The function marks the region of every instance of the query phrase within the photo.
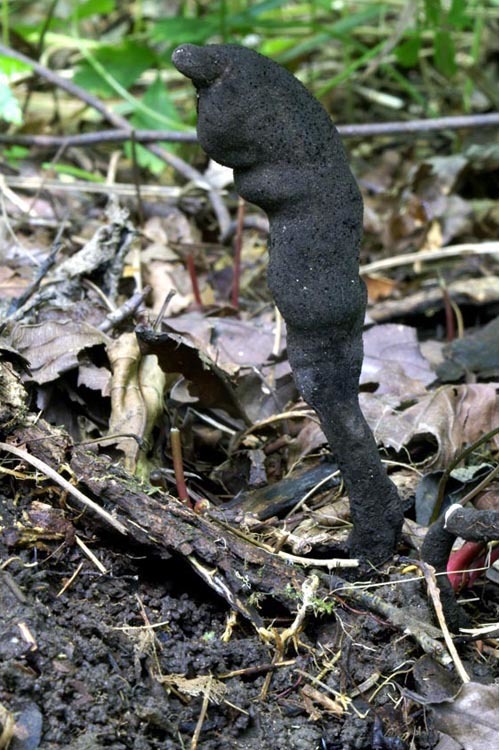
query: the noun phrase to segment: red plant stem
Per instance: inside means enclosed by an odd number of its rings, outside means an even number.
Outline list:
[[[202,306],[202,301],[200,293],[198,281],[197,274],[194,261],[194,257],[192,252],[190,252],[187,257],[187,267],[191,282],[193,294],[195,302],[198,306]]]
[[[183,465],[182,447],[180,433],[178,428],[171,428],[170,433],[170,442],[177,492],[179,500],[186,505],[191,506],[185,480]]]
[[[237,221],[235,240],[235,248],[233,268],[233,274],[232,297],[231,301],[234,308],[239,310],[239,296],[240,284],[241,262],[242,240],[243,225],[245,212],[245,201],[240,197],[238,202]]]
[[[449,342],[453,341],[456,337],[454,311],[453,311],[449,293],[446,287],[442,285],[442,290],[444,305],[446,325],[446,333],[447,341]]]

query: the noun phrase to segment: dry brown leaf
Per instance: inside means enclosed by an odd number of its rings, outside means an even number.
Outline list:
[[[111,374],[108,368],[104,367],[99,367],[90,362],[84,362],[79,366],[78,375],[78,379],[77,383],[78,387],[83,386],[91,390],[98,391],[103,397],[110,397],[111,379]]]
[[[202,345],[208,355],[220,365],[231,365],[231,371],[236,372],[239,366],[254,366],[261,367],[272,355],[275,338],[275,321],[261,320],[253,318],[249,321],[240,320],[234,317],[205,316],[199,311],[193,311],[168,320],[168,327],[176,332],[193,336],[198,344]],[[282,353],[286,340],[284,331],[280,343],[280,353]]]
[[[499,685],[487,685],[470,682],[463,685],[458,696],[454,700],[431,705],[436,728],[448,735],[461,744],[465,750],[494,750],[499,747]]]
[[[112,407],[109,428],[109,435],[125,433],[134,435],[146,442],[163,409],[163,395],[166,378],[153,355],[141,355],[135,334],[129,333],[121,335],[107,350],[113,373],[111,391],[111,403]],[[132,438],[122,438],[115,442],[125,455],[125,466],[130,471],[135,471],[141,450],[138,441]]]
[[[157,356],[159,365],[164,372],[182,374],[190,383],[189,391],[191,396],[196,397],[201,405],[207,408],[218,408],[223,409],[233,416],[241,418],[248,421],[243,409],[238,400],[233,383],[227,369],[220,366],[211,359],[196,343],[181,335],[169,333],[157,333],[152,329],[145,326],[137,326],[136,335],[139,342],[140,349],[143,354],[153,354]]]
[[[443,380],[450,381],[459,379],[467,372],[474,372],[484,378],[495,378],[499,373],[499,316],[481,328],[461,339],[457,339],[444,347],[443,352],[446,359],[438,368],[439,377]]]
[[[499,403],[497,392],[499,384],[490,384],[444,386],[422,398],[414,405],[402,411],[396,411],[398,404],[398,398],[388,395],[362,393],[360,398],[363,412],[378,442],[399,452],[405,449],[410,451],[410,444],[417,439],[428,443],[426,450],[424,464],[434,468],[445,467],[465,445],[474,442],[482,435],[497,425],[499,418]],[[437,446],[436,453],[427,454],[436,440]]]
[[[368,298],[368,302],[372,304],[377,302],[380,300],[391,296],[398,286],[398,283],[394,280],[387,277],[377,276],[369,276],[367,273],[363,278],[367,288]]]
[[[401,324],[386,324],[372,327],[365,332],[363,337],[364,347],[364,358],[360,381],[360,385],[377,384],[376,394],[387,393],[398,396],[403,400],[425,393],[426,387],[436,379],[436,375],[432,370],[428,362],[421,353],[419,346],[415,329]]]
[[[29,282],[12,269],[6,266],[0,266],[0,298],[6,300],[18,297],[26,290]]]
[[[143,233],[150,242],[141,253],[144,281],[152,286],[151,291],[153,314],[158,314],[166,297],[171,290],[175,288],[176,293],[169,304],[168,311],[171,316],[186,309],[193,299],[192,284],[184,260],[173,250],[172,245],[181,243],[187,245],[192,245],[200,239],[193,223],[188,220],[184,213],[174,206],[169,206],[165,216],[157,217],[152,217],[146,222]]]
[[[68,320],[63,322],[55,321],[48,321],[35,325],[16,325],[11,336],[11,343],[29,362],[32,375],[31,379],[40,384],[47,383],[57,379],[61,373],[79,367],[79,354],[84,350],[100,344],[106,344],[109,340],[106,335],[87,323],[79,321]]]

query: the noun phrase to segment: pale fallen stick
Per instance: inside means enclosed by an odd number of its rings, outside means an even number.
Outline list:
[[[400,255],[394,257],[382,259],[371,263],[360,266],[360,274],[364,275],[388,269],[421,262],[435,261],[457,256],[469,256],[486,254],[495,255],[499,255],[499,241],[491,241],[480,243],[468,243],[452,245],[436,250],[426,252],[422,251]]]
[[[427,563],[419,560],[417,563],[424,575],[428,588],[428,592],[432,599],[436,615],[449,653],[453,661],[457,671],[464,684],[470,682],[470,678],[465,669],[460,658],[448,629],[440,599],[440,591],[437,585],[436,580],[435,568]]]
[[[4,442],[0,442],[0,451],[4,451],[12,454],[31,465],[58,484],[71,495],[80,503],[91,510],[98,515],[119,532],[125,535],[128,533],[126,527],[109,513],[92,500],[85,495],[46,463],[22,449]]]
[[[48,191],[97,193],[114,194],[124,196],[136,196],[136,185],[129,183],[116,183],[112,184],[91,182],[80,180],[75,180],[71,182],[64,182],[58,179],[45,179],[34,176],[16,176],[2,176],[1,187],[5,190],[12,188],[18,188],[28,191],[36,191],[43,189]],[[148,197],[160,197],[164,199],[178,199],[182,194],[182,188],[169,186],[141,184],[141,194]],[[11,201],[11,190],[8,196]]]
[[[76,534],[75,539],[77,544],[84,553],[95,566],[99,571],[103,575],[108,572],[106,568],[83,541]]]
[[[339,568],[355,568],[359,566],[359,559],[328,558],[311,558],[299,556],[280,551],[276,554],[287,562],[304,566],[325,567],[331,570]]]

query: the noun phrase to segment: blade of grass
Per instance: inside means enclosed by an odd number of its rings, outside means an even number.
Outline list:
[[[140,112],[162,124],[169,128],[177,130],[185,130],[189,127],[183,122],[174,120],[150,108],[130,93],[112,76],[108,73],[98,60],[93,56],[89,50],[82,49],[83,56],[94,69],[118,95],[132,106],[135,112]]]

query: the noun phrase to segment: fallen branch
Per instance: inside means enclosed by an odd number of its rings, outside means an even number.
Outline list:
[[[253,624],[258,633],[269,634],[256,603],[268,597],[280,603],[294,619],[294,628],[273,635],[275,642],[298,633],[301,617],[309,607],[336,595],[381,616],[402,632],[411,635],[424,650],[446,665],[452,662],[448,652],[439,640],[443,634],[431,624],[413,618],[405,609],[397,607],[366,590],[363,584],[352,584],[331,572],[331,560],[326,561],[330,569],[327,573],[316,569],[311,578],[305,563],[315,562],[276,552],[249,536],[214,517],[199,515],[169,496],[151,496],[125,471],[82,446],[71,446],[62,432],[57,433],[59,445],[56,450],[53,430],[40,419],[35,432],[32,428],[23,428],[11,437],[29,446],[29,452],[11,444],[0,443],[0,451],[12,454],[36,467],[79,501],[92,514],[78,515],[78,524],[86,523],[106,533],[118,531],[126,536],[126,545],[139,545],[157,559],[183,558],[203,580],[236,611]],[[79,483],[79,490],[69,483],[47,464],[52,460],[60,461],[62,456],[70,456],[69,466]],[[312,600],[305,601],[304,592],[316,575]]]
[[[331,590],[330,595],[338,595],[370,611],[378,614],[385,619],[392,625],[403,632],[411,635],[425,652],[431,655],[442,665],[447,666],[452,662],[452,658],[438,639],[442,636],[440,630],[429,623],[416,619],[405,609],[398,608],[380,597],[369,592],[363,584],[350,584],[335,576],[328,576]],[[321,578],[325,578],[321,573]]]
[[[131,478],[116,467],[110,467],[105,459],[77,447],[73,449],[71,466],[84,488],[115,508],[133,541],[150,549],[152,554],[166,559],[174,555],[183,557],[200,577],[232,607],[252,623],[259,633],[265,630],[261,616],[252,602],[267,597],[272,597],[294,616],[308,577],[307,571],[244,534],[212,517],[199,515],[177,501],[167,497],[161,501],[134,487]],[[440,630],[429,623],[415,619],[405,609],[396,607],[358,585],[350,583],[330,572],[324,573],[316,571],[320,581],[314,595],[318,602],[336,593],[368,610],[381,615],[400,631],[411,635],[425,652],[430,654],[445,666],[453,661],[444,645],[437,640],[443,636]]]
[[[13,145],[34,146],[41,148],[57,148],[61,146],[72,146],[83,147],[105,143],[119,143],[133,140],[142,144],[166,142],[198,143],[197,133],[179,131],[118,128],[113,130],[101,130],[92,132],[65,136],[13,134],[0,134],[0,143]],[[445,130],[468,129],[487,127],[497,127],[499,123],[499,112],[476,115],[454,116],[435,118],[360,124],[356,123],[337,125],[337,130],[343,138],[360,138],[400,134],[423,134]]]

